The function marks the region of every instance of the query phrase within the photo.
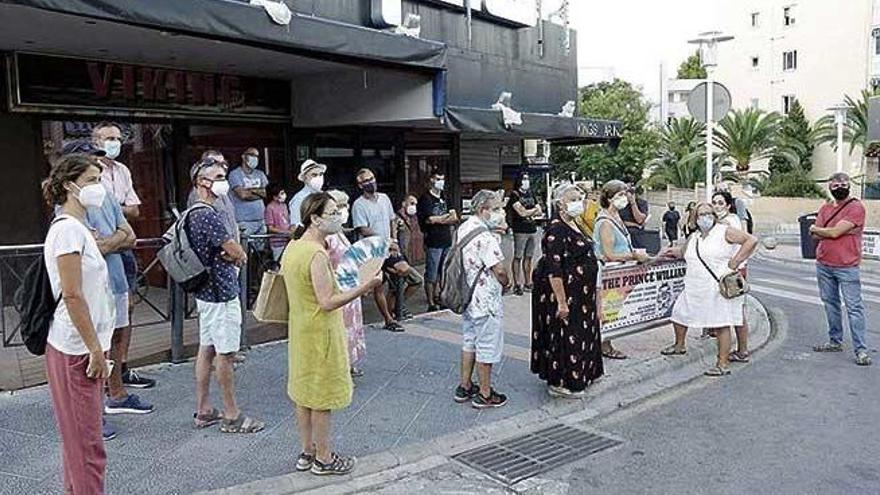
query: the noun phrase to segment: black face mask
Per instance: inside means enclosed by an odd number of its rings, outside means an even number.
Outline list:
[[[677,208],[675,206],[671,206],[668,208],[672,211],[673,211]]]
[[[377,187],[376,182],[369,182],[361,185],[362,188],[366,193],[371,194],[375,193]]]
[[[850,192],[849,187],[839,187],[841,188],[832,189],[830,190],[831,194],[835,199],[839,201],[845,199],[849,196]]]

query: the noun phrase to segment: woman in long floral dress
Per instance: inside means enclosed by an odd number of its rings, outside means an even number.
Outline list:
[[[584,212],[583,193],[574,185],[563,185],[553,193],[559,214],[546,229],[542,243],[543,256],[539,261],[533,275],[535,285],[532,295],[532,349],[530,367],[532,372],[548,383],[548,392],[553,396],[569,398],[583,398],[586,387],[603,375],[600,328],[596,300],[598,265],[591,240],[583,235],[575,223],[575,219]]]
[[[342,308],[344,324],[346,329],[348,340],[348,352],[352,376],[358,377],[363,375],[363,371],[356,366],[364,357],[366,352],[366,345],[364,329],[362,307],[360,298],[356,298]],[[341,232],[336,234],[327,236],[325,240],[328,253],[335,270],[351,244],[345,234]],[[347,223],[349,212],[349,197],[345,192],[337,190],[327,191],[337,204],[343,218],[343,224]]]

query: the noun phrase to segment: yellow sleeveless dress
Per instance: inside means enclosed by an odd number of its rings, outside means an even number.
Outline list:
[[[316,410],[339,410],[351,404],[353,387],[348,356],[346,332],[343,321],[343,313],[341,308],[331,312],[321,311],[314,293],[310,268],[313,258],[318,257],[326,264],[328,275],[335,280],[327,253],[321,245],[308,241],[299,240],[290,243],[281,260],[282,270],[289,302],[288,395],[296,405]]]

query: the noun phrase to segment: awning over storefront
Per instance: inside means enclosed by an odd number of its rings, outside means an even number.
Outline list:
[[[486,135],[486,137],[502,137],[544,139],[559,145],[576,145],[618,142],[622,136],[622,126],[620,122],[614,121],[534,113],[521,113],[522,124],[505,126],[501,110],[465,107],[447,107],[445,113],[445,125],[447,129],[469,135]]]
[[[175,34],[186,34],[241,44],[349,63],[368,61],[406,67],[438,70],[446,68],[446,45],[441,43],[294,13],[288,26],[273,23],[262,8],[241,1],[223,0],[0,0],[0,5],[11,5],[165,31]],[[16,22],[14,9],[1,9],[0,26],[6,26]],[[31,29],[40,30],[35,24]]]

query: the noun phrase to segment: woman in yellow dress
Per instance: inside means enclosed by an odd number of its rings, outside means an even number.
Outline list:
[[[321,192],[308,195],[301,206],[302,222],[294,236],[297,240],[289,245],[282,259],[282,270],[289,302],[289,370],[288,395],[296,405],[297,425],[303,450],[296,462],[297,471],[310,471],[317,475],[347,474],[354,468],[355,458],[334,454],[329,446],[331,411],[343,409],[351,403],[353,386],[351,377],[342,307],[370,292],[383,281],[379,272],[352,290],[341,293],[336,284],[329,256],[324,247],[326,237],[342,231],[342,218],[337,205],[329,194]]]

